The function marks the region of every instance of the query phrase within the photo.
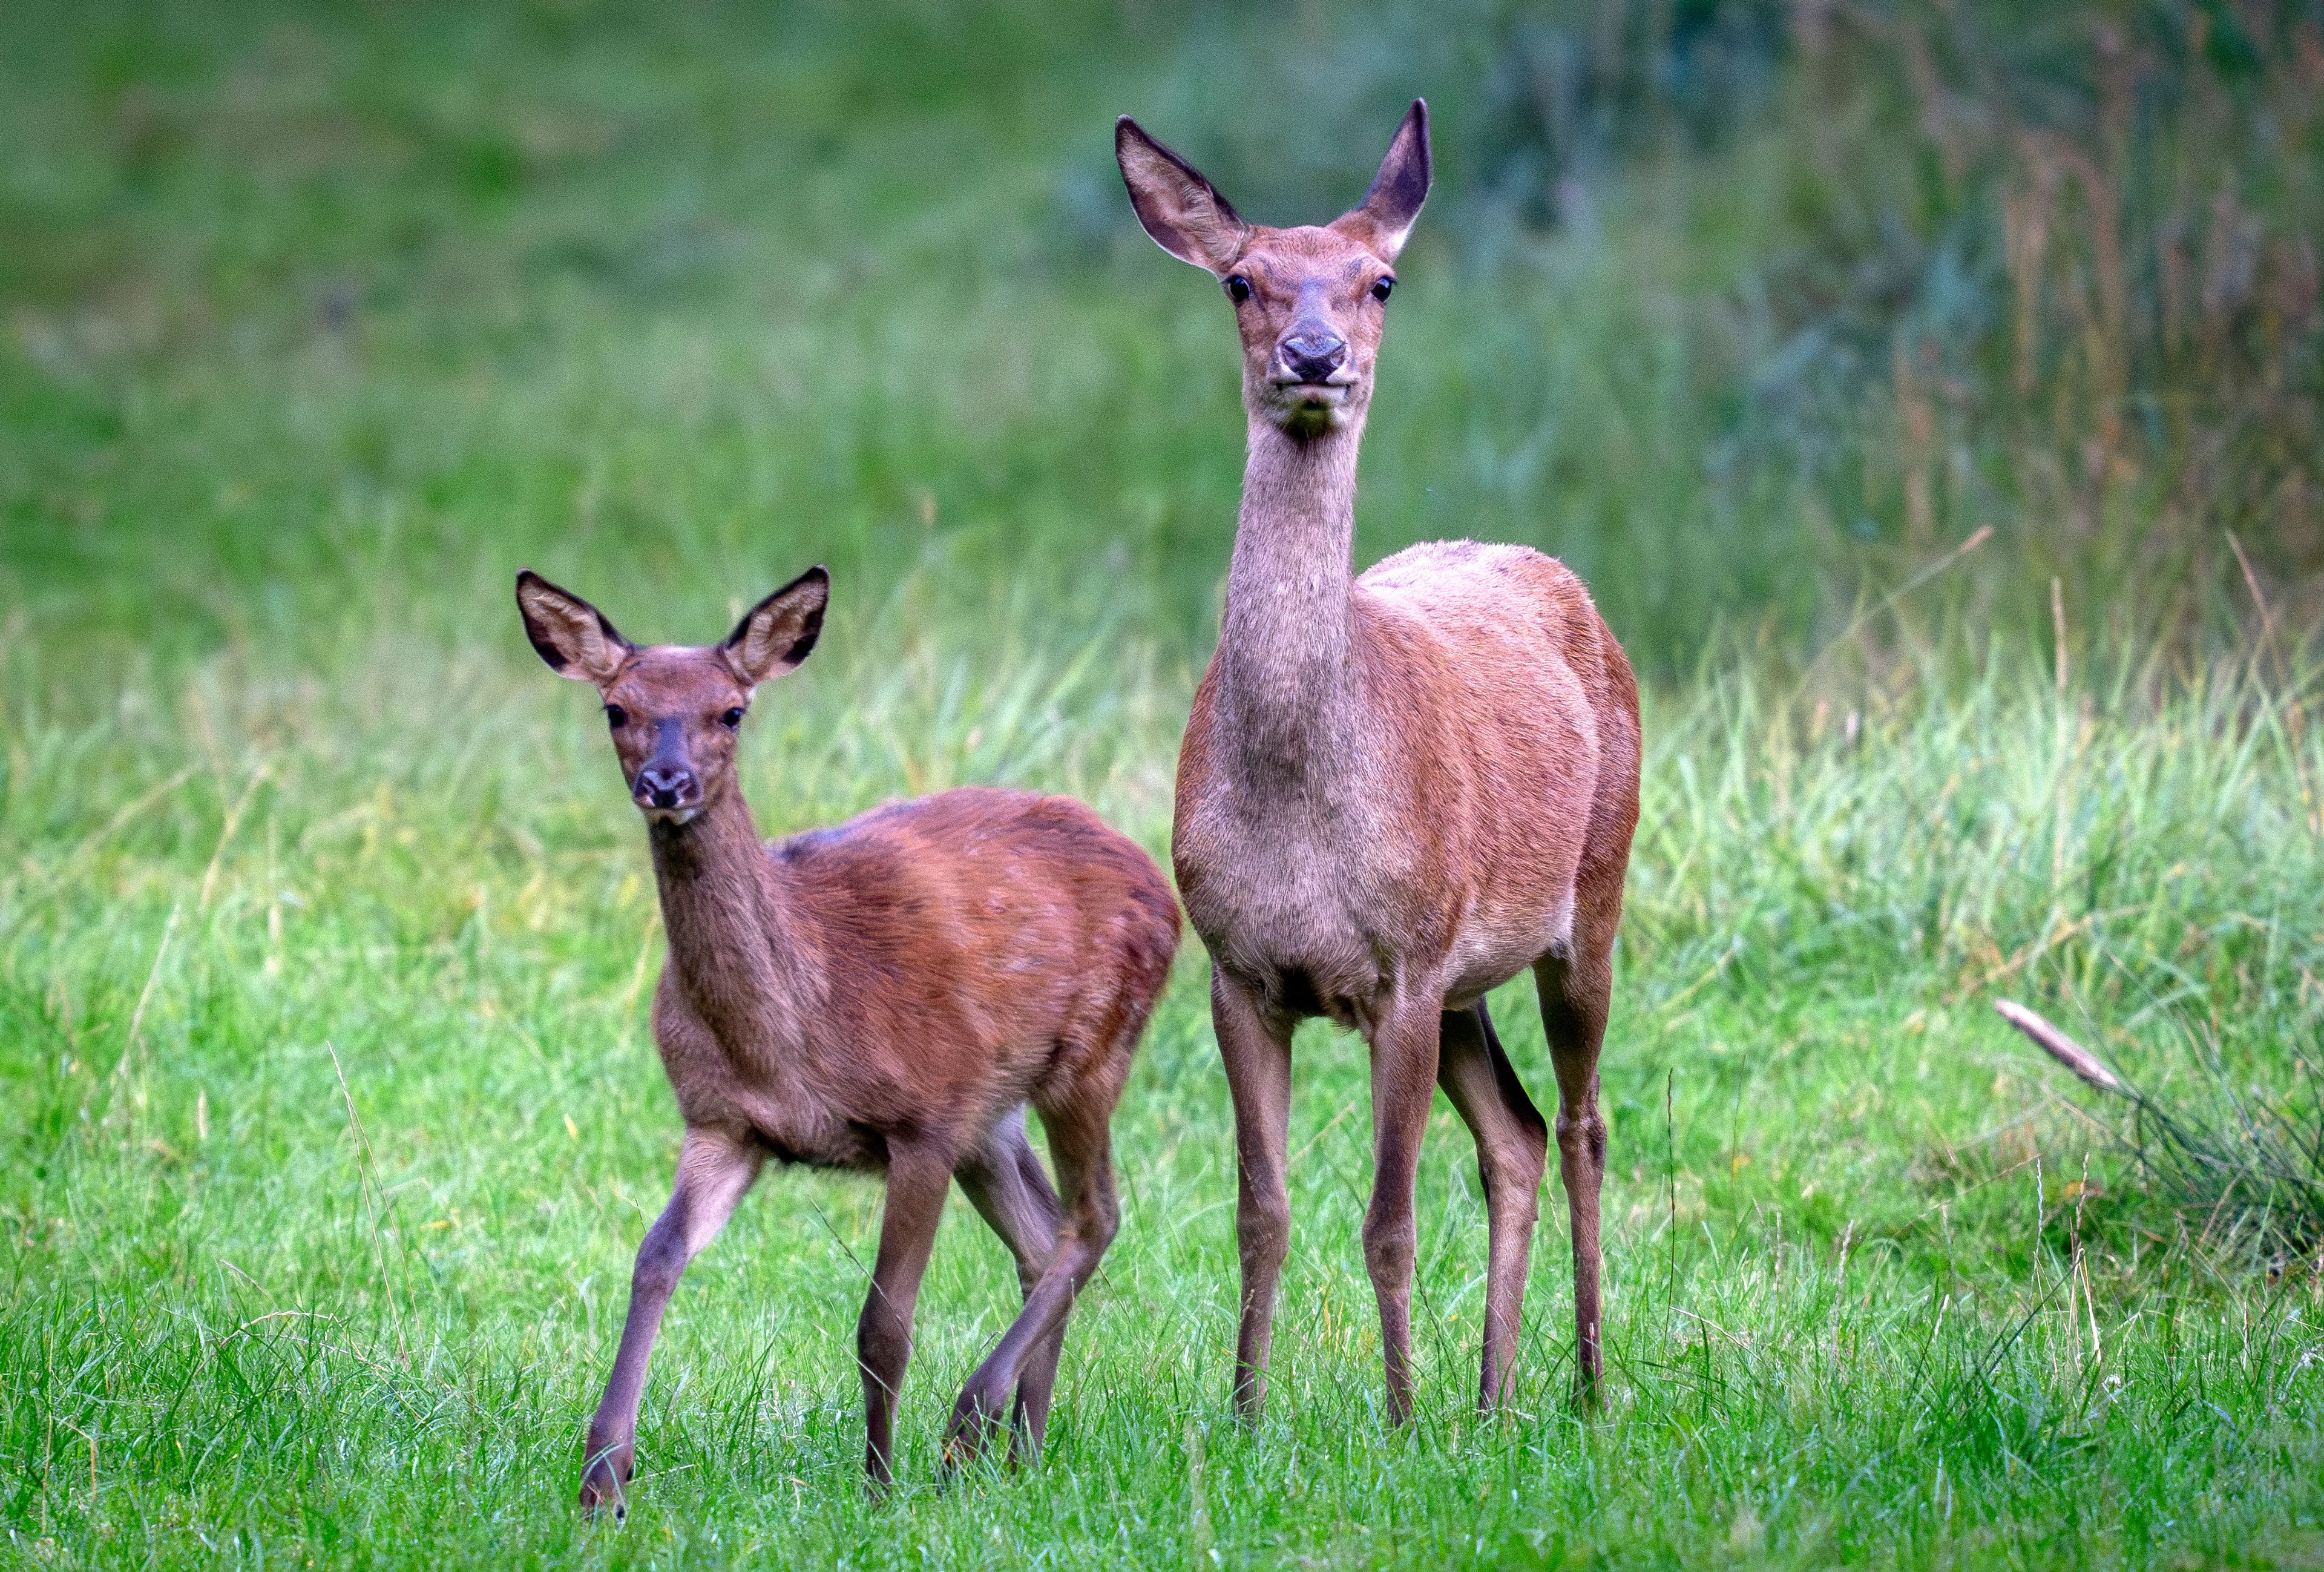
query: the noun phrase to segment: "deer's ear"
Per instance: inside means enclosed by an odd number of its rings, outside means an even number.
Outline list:
[[[747,684],[754,686],[787,674],[805,661],[818,639],[828,599],[828,573],[819,564],[765,598],[745,615],[720,648],[730,667]]]
[[[1416,99],[1400,125],[1363,201],[1331,226],[1369,247],[1383,261],[1392,263],[1402,248],[1433,183],[1425,101]]]
[[[1240,255],[1253,231],[1208,180],[1180,156],[1149,136],[1128,116],[1118,119],[1115,140],[1118,162],[1138,218],[1148,235],[1173,256],[1216,273],[1224,273]]]
[[[526,569],[516,577],[516,599],[530,643],[551,670],[567,678],[602,685],[612,679],[633,650],[602,613],[589,603]]]

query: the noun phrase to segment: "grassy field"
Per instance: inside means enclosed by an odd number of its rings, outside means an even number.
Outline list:
[[[2318,423],[2313,247],[2323,56],[2312,11],[2269,14],[2292,47],[2255,65],[2227,10],[2180,13],[2188,58],[2123,223],[2163,235],[2185,190],[2190,282],[2175,330],[2167,239],[2139,252],[2116,313],[2091,231],[2073,231],[2078,165],[2025,141],[2034,172],[1981,160],[1966,90],[1923,97],[1782,23],[1726,60],[1726,118],[1600,98],[1597,141],[1510,141],[1476,85],[1524,61],[1525,20],[1482,6],[1452,29],[1423,14],[989,7],[948,19],[543,4],[495,9],[53,6],[0,12],[0,1565],[2324,1565],[2324,1244],[2144,1183],[2111,1111],[2011,1036],[1988,1008],[2032,1003],[2190,1108],[2226,1087],[2312,1110],[2324,1051],[2324,744],[2311,717]],[[811,560],[831,564],[835,610],[816,659],[754,712],[745,774],[768,833],[829,821],[895,795],[996,781],[1084,795],[1159,854],[1186,700],[1215,624],[1241,458],[1231,334],[1212,292],[1136,236],[1107,162],[1111,116],[1135,110],[1262,219],[1319,216],[1352,199],[1408,96],[1429,92],[1443,136],[1444,187],[1402,269],[1367,459],[1360,553],[1473,532],[1557,550],[1589,576],[1648,676],[1646,802],[1605,1067],[1611,1388],[1602,1415],[1575,1414],[1562,1203],[1546,1197],[1516,1413],[1480,1421],[1469,1399],[1485,1264],[1481,1199],[1465,1133],[1440,1105],[1421,1177],[1423,1405],[1392,1435],[1379,1424],[1377,1329],[1357,1237],[1370,1168],[1361,1046],[1318,1025],[1302,1033],[1292,1135],[1295,1238],[1273,1409],[1246,1432],[1229,1419],[1233,1302],[1231,1127],[1192,939],[1117,1119],[1124,1230],[1073,1324],[1051,1448],[1039,1470],[940,1480],[934,1441],[953,1394],[1016,1298],[1003,1252],[956,1204],[921,1302],[900,1490],[873,1503],[862,1487],[853,1351],[877,1191],[859,1181],[778,1174],[687,1275],[661,1343],[627,1524],[592,1525],[570,1509],[638,1239],[665,1194],[678,1133],[644,1022],[660,938],[643,837],[580,690],[553,680],[524,646],[509,584],[530,564],[595,599],[639,638],[702,640]],[[1554,221],[1505,199],[1524,157],[1571,156]],[[1547,1080],[1539,1022],[1521,989],[1495,1003],[1519,1068]],[[2026,262],[2043,157],[2066,171],[2046,262]],[[1938,75],[1973,77],[1934,23]]]

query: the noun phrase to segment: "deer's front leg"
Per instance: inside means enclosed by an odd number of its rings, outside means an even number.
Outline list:
[[[649,1230],[637,1253],[628,1311],[609,1384],[589,1428],[580,1504],[593,1513],[610,1503],[618,1517],[626,1515],[623,1487],[633,1473],[635,1424],[652,1347],[666,1306],[687,1262],[717,1234],[759,1173],[763,1155],[747,1133],[693,1126],[685,1133],[671,1201]]]
[[[1290,1090],[1290,1023],[1269,1016],[1250,990],[1214,966],[1213,980],[1213,1023],[1235,1113],[1239,1179],[1237,1225],[1241,1285],[1233,1398],[1240,1418],[1255,1422],[1263,1409],[1277,1295],[1289,1242],[1289,1212],[1285,1169]]]
[[[866,1470],[876,1485],[890,1484],[893,1473],[892,1423],[910,1351],[914,1308],[953,1175],[950,1159],[920,1144],[891,1144],[880,1246],[869,1296],[859,1322],[859,1359],[866,1401],[867,1428]]]
[[[1389,1421],[1399,1426],[1410,1417],[1413,1390],[1409,1308],[1415,1255],[1414,1189],[1423,1135],[1433,1099],[1439,1067],[1441,1003],[1431,996],[1418,1001],[1400,1000],[1384,1012],[1373,1029],[1370,1044],[1376,1156],[1374,1189],[1362,1229],[1364,1253],[1379,1307]]]

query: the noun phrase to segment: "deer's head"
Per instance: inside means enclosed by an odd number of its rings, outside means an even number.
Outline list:
[[[1116,124],[1116,154],[1138,217],[1148,234],[1168,253],[1213,273],[1234,306],[1244,350],[1244,395],[1248,409],[1299,436],[1349,427],[1368,405],[1395,261],[1429,191],[1431,174],[1425,104],[1416,99],[1403,121],[1362,203],[1327,225],[1277,228],[1247,223],[1199,171],[1124,116]]]
[[[788,674],[807,657],[818,637],[828,597],[828,574],[818,565],[757,604],[723,643],[711,646],[632,646],[595,606],[527,569],[517,576],[516,596],[528,636],[543,661],[562,677],[592,683],[599,691],[625,781],[634,800],[650,820],[684,824],[734,789],[735,741],[757,685]]]

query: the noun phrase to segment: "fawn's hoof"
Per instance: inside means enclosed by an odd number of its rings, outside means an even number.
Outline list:
[[[959,1468],[977,1460],[998,1431],[1005,1426],[1005,1392],[997,1397],[982,1392],[973,1384],[957,1399],[943,1443],[943,1460],[947,1468]]]
[[[611,1459],[600,1456],[588,1464],[578,1494],[578,1505],[586,1516],[595,1518],[609,1508],[616,1522],[624,1521],[626,1514],[625,1483],[630,1471],[624,1468],[617,1470]]]

